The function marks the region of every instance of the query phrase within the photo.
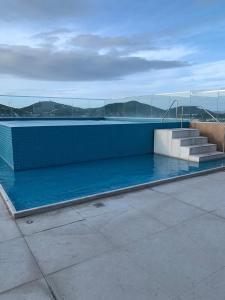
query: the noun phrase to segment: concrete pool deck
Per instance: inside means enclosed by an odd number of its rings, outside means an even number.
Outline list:
[[[61,209],[54,211],[16,220],[12,219],[2,201],[0,201],[0,299],[33,300],[43,300],[47,299],[68,300],[80,299],[91,300],[155,300],[204,300],[224,300],[225,288],[225,171],[170,183],[85,204]]]

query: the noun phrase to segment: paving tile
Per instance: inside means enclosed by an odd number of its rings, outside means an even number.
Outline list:
[[[192,234],[194,234],[195,226],[192,226],[190,221],[190,236],[181,228],[175,228],[159,233],[152,239],[141,240],[136,243],[130,244],[126,246],[129,257],[151,275],[151,278],[159,282],[160,286],[169,291],[175,297],[179,297],[190,291],[196,283],[200,281],[219,269],[224,265],[220,258],[217,258],[217,252],[212,249],[212,252],[206,250],[194,240],[192,240]],[[205,227],[203,234],[207,235],[207,227]],[[210,242],[211,233],[208,237]]]
[[[83,217],[78,213],[74,207],[66,207],[68,208],[59,209],[44,213],[27,217],[23,218],[17,220],[17,223],[24,235],[25,234],[26,235],[41,231],[63,225],[78,221],[83,220]]]
[[[3,201],[1,194],[0,197],[0,216],[5,216],[9,215],[9,213],[4,202],[4,199]]]
[[[3,213],[0,213],[0,242],[1,242],[19,237],[21,236],[21,234],[15,222],[11,217],[7,211]]]
[[[152,187],[152,190],[160,192],[169,194],[173,194],[179,192],[180,192],[184,189],[185,190],[190,188],[190,185],[192,188],[196,188],[199,187],[200,184],[208,184],[210,183],[210,179],[205,176],[201,176],[197,177],[189,178],[182,180],[180,180],[173,182]]]
[[[205,213],[204,211],[193,206],[189,205],[177,200],[171,196],[163,194],[158,192],[152,191],[152,193],[146,193],[147,197],[143,200],[142,198],[131,200],[131,205],[135,207],[144,214],[148,214],[153,217],[157,219],[161,222],[169,226],[173,226],[178,224],[182,222]]]
[[[51,286],[55,293],[60,299],[73,300],[75,299],[80,300],[127,300],[171,300],[176,298],[170,296],[163,290],[158,285],[147,272],[140,268],[122,252],[114,251],[78,265],[58,272],[53,274],[48,278]]]
[[[124,198],[124,194],[121,195],[102,199],[92,202],[77,206],[77,211],[79,212],[82,217],[86,218],[100,215],[105,214],[110,212],[110,213],[114,212],[115,214],[119,211],[125,210],[126,211],[132,208],[127,200],[127,199]]]
[[[177,182],[170,185],[159,187],[153,188],[155,190],[167,193],[171,195],[171,194],[177,199],[187,203],[205,210],[210,211],[218,209],[225,206],[224,189],[224,185],[219,181],[211,180],[203,178],[201,182],[190,182],[185,185],[181,185]],[[187,181],[182,181],[185,182]]]
[[[23,285],[16,288],[0,294],[0,299],[3,300],[51,300],[55,299],[51,296],[51,294],[47,285],[44,279],[34,281]]]
[[[224,218],[225,220],[225,204],[224,206],[220,208],[215,210],[215,211],[212,212],[212,214],[217,216],[220,217]]]
[[[74,264],[76,264],[108,251],[112,249],[113,247],[112,243],[105,238],[102,234],[95,232],[80,222],[78,222],[38,233],[31,235],[25,237],[42,270],[47,274]]]
[[[134,208],[144,208],[152,203],[150,202],[152,201],[162,201],[166,199],[168,199],[169,195],[162,193],[160,193],[151,189],[144,189],[139,191],[138,191],[126,194],[125,194],[123,199],[129,202],[130,205]]]
[[[224,300],[225,298],[225,269],[223,269],[219,271],[208,277],[207,279],[200,283],[195,286],[192,292],[182,297],[182,300]]]
[[[206,175],[205,178],[208,178],[210,180],[214,180],[218,181],[225,182],[225,171],[221,171],[223,172],[218,172]]]
[[[124,211],[116,214],[108,214],[104,216],[99,216],[87,219],[85,223],[91,228],[102,233],[117,246],[122,246],[128,243],[136,241],[140,239],[149,238],[154,234],[168,228],[166,226],[157,220],[147,215],[144,215],[143,212],[139,212],[133,209],[134,210]]]
[[[183,236],[187,241],[192,242],[198,247],[204,251],[209,257],[211,261],[217,261],[221,266],[225,266],[225,219],[217,217],[210,214],[206,214],[194,219],[190,222],[183,224],[177,229]]]
[[[17,286],[33,280],[37,279],[41,277],[39,270],[25,242],[22,238],[12,239],[14,240],[5,241],[0,243],[0,292],[13,288]]]
[[[173,199],[167,199],[169,200],[163,202],[161,206],[157,209],[153,210],[148,210],[146,207],[145,213],[148,213],[152,216],[156,218],[165,224],[169,226],[173,226],[185,221],[186,221],[199,216],[205,213],[205,212],[201,210],[181,202]]]

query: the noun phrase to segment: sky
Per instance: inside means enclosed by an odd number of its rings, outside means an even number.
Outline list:
[[[164,0],[62,0],[0,0],[0,94],[56,96],[61,97],[116,98],[157,93],[225,87],[225,54],[224,50],[225,30],[225,0],[176,0],[172,1]]]

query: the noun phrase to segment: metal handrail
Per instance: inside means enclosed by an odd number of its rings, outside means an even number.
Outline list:
[[[206,109],[202,106],[201,105],[197,107],[201,108],[203,110],[210,116],[218,123],[221,123],[219,119],[214,116],[212,115],[214,114],[212,114]]]
[[[178,109],[179,103],[177,99],[176,99],[172,101],[169,107],[162,117],[162,122],[163,122],[170,111],[175,103],[176,103],[176,120],[178,120]],[[181,106],[181,129],[183,126],[183,114],[184,116],[183,110],[183,106]]]
[[[163,122],[168,114],[175,103],[177,104],[176,107],[176,120],[178,116],[178,99],[177,101],[176,99],[172,101],[169,107],[162,117],[162,122]]]
[[[197,106],[200,108],[210,116],[216,121],[216,123],[222,124],[222,122],[212,114],[206,109],[202,106]],[[223,152],[225,152],[225,136],[224,134],[223,141]]]

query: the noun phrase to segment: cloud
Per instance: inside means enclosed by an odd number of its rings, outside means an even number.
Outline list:
[[[224,72],[225,66],[225,60],[221,60],[212,62],[206,63],[204,63],[197,65],[191,69],[192,73],[191,76],[193,80],[197,81],[199,80],[200,81],[204,80],[205,82],[212,81],[210,82],[217,81],[223,81],[223,85],[224,84],[225,78]]]
[[[82,81],[105,80],[119,79],[127,75],[153,70],[176,68],[183,67],[189,65],[185,62],[178,61],[154,60],[147,60],[143,58],[135,57],[127,57],[109,54],[101,55],[95,52],[85,51],[79,51],[73,50],[69,51],[63,50],[54,51],[45,47],[34,48],[26,46],[0,46],[0,73],[5,74],[12,75],[24,78],[40,80],[59,81]]]
[[[157,72],[149,74],[149,81],[153,87],[154,91],[163,91],[167,92],[178,91],[208,89],[220,88],[225,86],[225,76],[224,72],[225,64],[225,60],[221,60],[217,61],[211,62],[191,65],[188,69],[181,68],[166,70],[163,72]]]
[[[79,17],[87,14],[91,10],[93,9],[92,5],[93,1],[89,0],[63,0],[63,2],[60,0],[8,0],[6,1],[0,1],[0,16],[1,20],[12,21],[22,20],[35,22],[35,21],[61,19]]]
[[[71,33],[71,30],[66,28],[59,28],[54,30],[43,32],[42,32],[32,35],[31,38],[38,39],[48,39],[50,37],[57,37],[63,34],[66,34]]]
[[[196,53],[198,49],[194,48],[188,48],[184,46],[178,46],[180,45],[176,46],[172,46],[169,48],[163,48],[155,50],[141,50],[133,53],[129,56],[135,57],[139,57],[151,60],[179,60]]]
[[[74,37],[70,40],[71,45],[73,45],[77,47],[88,48],[100,49],[111,48],[130,48],[130,47],[134,48],[139,47],[151,47],[148,37],[143,35],[139,36],[134,36],[130,37],[124,36],[103,36],[96,34],[81,34]]]
[[[50,30],[52,31],[40,32],[35,34],[30,37],[33,41],[34,40],[40,41],[39,46],[44,47],[55,47],[58,42],[60,42],[62,37],[64,38],[66,35],[71,33],[71,30],[66,28],[58,28],[60,29]]]
[[[72,47],[75,49],[88,49],[94,51],[96,51],[101,54],[111,54],[123,56],[127,56],[129,54],[142,50],[154,50],[158,49],[155,44],[150,38],[150,34],[140,34],[128,36],[123,35],[113,36],[105,36],[97,34],[90,33],[86,34],[81,34],[74,36],[70,38],[66,41],[67,46]]]

